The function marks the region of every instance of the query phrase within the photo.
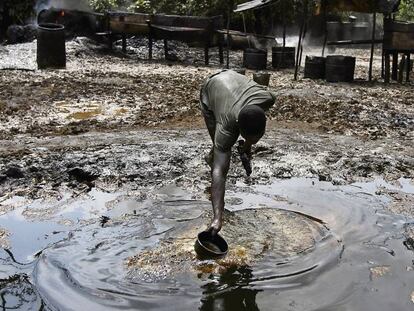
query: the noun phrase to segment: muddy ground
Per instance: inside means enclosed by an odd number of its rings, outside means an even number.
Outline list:
[[[0,153],[0,198],[15,192],[36,197],[47,189],[58,192],[61,186],[78,189],[104,182],[111,184],[111,188],[133,182],[134,186],[164,183],[176,177],[207,181],[208,175],[202,163],[191,166],[208,149],[209,143],[198,107],[199,88],[205,78],[220,69],[216,50],[212,52],[210,68],[203,66],[203,52],[176,44],[171,48],[181,62],[166,62],[162,60],[162,45],[158,43],[153,62],[145,60],[147,51],[142,40],[131,40],[127,55],[120,53],[119,49],[111,53],[103,46],[84,38],[67,42],[68,58],[67,70],[36,71],[36,45],[32,43],[0,47]],[[414,96],[413,83],[384,85],[380,77],[380,55],[377,50],[374,66],[374,82],[366,82],[368,51],[363,49],[335,51],[357,56],[356,83],[329,83],[319,80],[300,79],[293,82],[291,70],[273,71],[269,87],[279,94],[277,102],[269,113],[271,120],[266,137],[257,147],[257,165],[265,166],[257,170],[253,179],[264,180],[274,177],[280,178],[317,176],[321,180],[348,183],[364,178],[382,177],[393,180],[403,177],[413,178]],[[240,53],[232,51],[230,59],[232,68],[242,66]],[[181,139],[184,145],[168,148],[160,147],[167,142]],[[315,48],[305,51],[305,55],[321,53]]]
[[[119,48],[112,52],[88,39],[78,38],[67,43],[67,70],[36,70],[36,43],[0,47],[0,216],[18,215],[26,222],[44,222],[53,221],[66,228],[72,228],[76,223],[96,221],[118,204],[120,192],[138,202],[160,198],[160,190],[171,185],[184,189],[193,200],[208,200],[210,178],[208,168],[203,160],[211,145],[198,108],[199,88],[205,78],[221,69],[216,51],[211,52],[211,66],[203,66],[203,52],[198,49],[185,47],[177,43],[171,45],[178,62],[163,61],[162,45],[157,42],[153,61],[146,60],[146,48],[141,40],[131,40],[127,55],[122,53]],[[300,79],[294,82],[292,70],[271,71],[270,88],[280,95],[270,112],[267,133],[253,151],[253,175],[247,179],[235,153],[227,184],[229,194],[249,193],[253,186],[270,184],[275,180],[303,177],[330,183],[336,186],[383,180],[394,187],[382,187],[380,182],[372,195],[388,198],[385,210],[392,214],[406,217],[407,225],[406,249],[412,248],[412,220],[414,216],[414,195],[402,188],[414,186],[414,83],[385,85],[380,77],[381,51],[376,51],[373,82],[367,82],[369,54],[365,49],[340,49],[335,53],[357,56],[356,79],[354,83],[329,83],[319,80]],[[87,205],[82,216],[64,217],[62,210],[74,202],[81,202],[89,193],[93,198],[95,191],[110,196],[117,193],[113,200],[107,199],[104,210]],[[14,230],[0,228],[0,247],[13,250],[10,240]],[[232,51],[230,59],[231,68],[241,68],[241,52]],[[226,197],[227,206],[237,205],[239,198],[235,195]],[[310,47],[304,53],[316,55],[321,51]],[[387,273],[374,267],[371,273],[375,276]],[[251,77],[253,72],[248,70],[246,74]],[[241,180],[246,186],[240,187]]]

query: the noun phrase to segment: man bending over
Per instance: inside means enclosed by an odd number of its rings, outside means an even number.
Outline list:
[[[211,168],[212,183],[211,188],[211,196],[214,216],[209,231],[214,235],[221,231],[224,206],[225,183],[230,164],[231,148],[237,141],[240,134],[245,140],[240,142],[239,151],[244,166],[248,175],[251,173],[250,160],[251,146],[257,143],[264,134],[266,126],[266,118],[265,113],[274,103],[276,98],[275,94],[267,90],[262,86],[256,83],[245,76],[231,70],[225,70],[208,78],[202,86],[200,97],[200,106],[211,138],[213,142],[213,147],[205,159]]]

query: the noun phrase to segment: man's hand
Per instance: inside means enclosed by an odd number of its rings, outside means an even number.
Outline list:
[[[222,226],[222,220],[220,219],[218,219],[214,218],[210,226],[207,231],[211,233],[211,235],[215,235],[221,230]]]
[[[250,154],[250,150],[246,150],[243,140],[239,140],[239,145],[237,148],[237,149],[239,153],[242,164],[246,172],[247,176],[250,176],[252,172],[251,163],[250,158],[251,160]]]

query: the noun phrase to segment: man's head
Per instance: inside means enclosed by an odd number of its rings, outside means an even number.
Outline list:
[[[251,141],[252,144],[255,144],[263,136],[265,132],[266,122],[266,118],[264,110],[260,107],[256,105],[248,105],[243,108],[240,112],[238,118],[238,123],[240,131],[241,136],[247,140]]]

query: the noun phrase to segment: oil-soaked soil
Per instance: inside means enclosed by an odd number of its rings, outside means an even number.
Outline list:
[[[194,66],[194,60],[203,60],[202,51],[180,47],[182,63],[148,62],[142,53],[133,51],[129,54],[109,54],[106,49],[83,38],[68,42],[68,60],[67,71],[37,71],[35,60],[35,43],[2,47],[0,54],[0,68],[30,69],[30,71],[14,70],[0,70],[0,100],[1,138],[7,138],[14,134],[27,133],[40,135],[51,134],[74,134],[94,129],[114,129],[183,124],[190,126],[202,124],[198,107],[199,87],[207,76],[220,70],[217,66],[209,67]],[[370,83],[364,81],[367,75],[367,52],[363,50],[338,50],[337,53],[357,55],[356,82],[351,84],[335,84],[305,79],[296,82],[292,81],[292,71],[273,71],[269,86],[278,92],[279,100],[269,113],[276,121],[303,121],[323,130],[368,137],[372,139],[380,137],[403,137],[412,138],[414,107],[413,83],[385,85],[380,80],[381,53],[377,51],[375,61],[374,82]],[[241,66],[241,54],[233,51],[231,59],[232,68]],[[162,49],[158,48],[154,58],[161,59]],[[304,54],[320,54],[319,50],[311,49]],[[214,50],[211,59],[213,64],[218,64]],[[189,54],[192,58],[183,58]],[[248,77],[253,74],[248,70]]]
[[[338,50],[337,53],[357,56],[356,83],[336,84],[304,79],[294,82],[292,70],[272,72],[270,87],[280,95],[270,113],[267,134],[253,150],[253,175],[247,178],[235,153],[227,182],[225,223],[222,233],[230,245],[230,255],[222,261],[200,261],[195,258],[193,245],[197,232],[207,227],[210,218],[209,171],[203,160],[211,145],[198,108],[198,93],[203,79],[220,69],[216,50],[212,51],[211,66],[203,66],[203,50],[171,44],[180,62],[162,62],[162,44],[155,44],[155,61],[147,61],[145,48],[132,41],[127,54],[110,51],[88,40],[80,38],[67,42],[68,65],[66,70],[37,71],[35,64],[35,43],[0,47],[0,303],[4,309],[33,310],[148,310],[411,310],[414,306],[414,143],[413,83],[384,85],[379,76],[381,57],[377,50],[374,65],[374,82],[366,83],[368,54],[363,50]],[[232,51],[230,61],[232,68],[241,67],[241,53]],[[317,50],[307,50],[305,54],[318,54]]]
[[[74,194],[88,192],[91,187],[98,187],[110,191],[124,185],[134,189],[171,183],[186,187],[193,192],[204,191],[209,181],[209,173],[202,156],[207,153],[211,145],[206,130],[142,130],[125,132],[102,133],[92,132],[80,135],[35,138],[30,136],[19,136],[16,140],[0,141],[0,196],[2,201],[13,195],[18,195],[33,199],[44,197],[61,197],[63,192],[70,191]],[[254,175],[248,180],[253,183],[267,183],[271,178],[316,177],[320,180],[343,184],[361,180],[368,180],[380,176],[390,181],[397,180],[402,177],[412,178],[414,169],[413,161],[414,145],[406,145],[404,141],[384,138],[379,140],[363,140],[350,136],[320,133],[314,130],[269,128],[266,135],[253,151],[254,159],[253,163]],[[228,187],[232,189],[234,183],[245,175],[237,155],[233,154],[233,166],[228,177]],[[13,208],[3,201],[0,213],[9,211]]]

